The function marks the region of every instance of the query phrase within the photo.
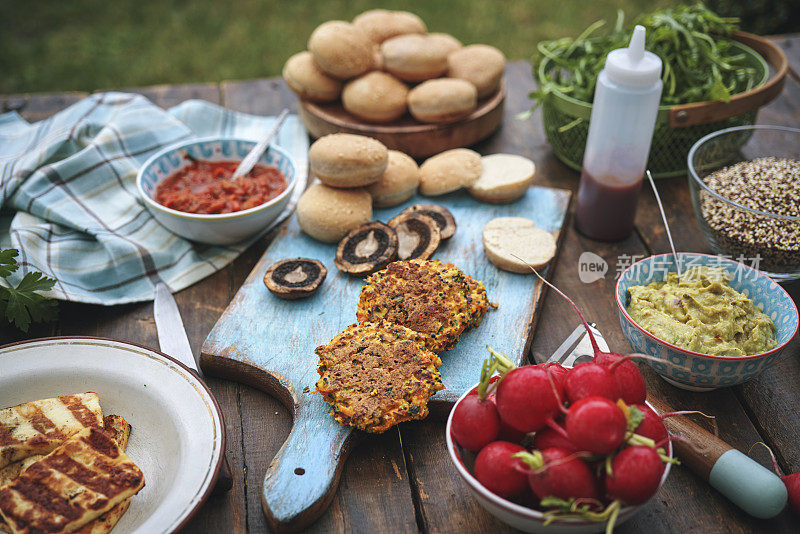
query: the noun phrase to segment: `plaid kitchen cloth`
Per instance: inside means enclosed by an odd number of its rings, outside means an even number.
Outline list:
[[[14,112],[0,115],[0,248],[18,248],[20,268],[10,281],[16,284],[27,271],[36,270],[58,280],[49,296],[64,300],[106,305],[153,300],[155,284],[161,281],[177,292],[223,268],[255,241],[257,237],[233,246],[214,246],[198,244],[179,237],[157,223],[140,199],[135,185],[138,168],[152,155],[164,147],[196,137],[228,135],[258,140],[274,122],[274,117],[261,117],[234,112],[203,101],[191,100],[165,111],[142,96],[115,92],[94,94],[47,119],[31,125]],[[270,228],[280,223],[291,213],[306,184],[308,137],[297,116],[288,116],[275,142],[295,158],[298,182],[287,209]]]

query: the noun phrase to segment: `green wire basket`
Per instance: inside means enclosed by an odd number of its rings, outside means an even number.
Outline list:
[[[733,32],[734,43],[748,58],[747,65],[757,69],[762,74],[758,84],[751,90],[733,96],[730,102],[714,101],[675,106],[659,106],[648,163],[648,167],[656,178],[670,177],[687,174],[687,154],[696,141],[709,133],[725,128],[754,124],[758,109],[780,94],[788,67],[785,56],[780,48],[763,38],[743,32]],[[554,90],[547,95],[542,103],[543,122],[547,139],[557,157],[568,166],[576,170],[581,170],[592,107],[591,103],[580,101]],[[541,80],[551,61],[546,60],[540,64],[539,75]],[[737,151],[748,139],[741,139],[739,146],[730,146],[731,151]],[[771,80],[768,59],[773,66],[775,74]]]

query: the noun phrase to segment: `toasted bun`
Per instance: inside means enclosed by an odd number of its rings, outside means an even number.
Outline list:
[[[325,74],[316,64],[311,53],[307,51],[303,51],[292,56],[288,59],[283,68],[282,75],[287,84],[301,99],[324,103],[337,100],[341,92],[342,85],[340,81]]]
[[[556,250],[556,243],[553,235],[535,226],[532,220],[518,217],[502,217],[493,219],[484,227],[483,234],[484,252],[491,262],[500,269],[512,272],[527,274],[533,274],[528,265],[538,269],[543,267],[554,257]]]
[[[315,175],[325,184],[333,187],[348,188],[359,187],[374,183],[378,180],[387,167],[388,161],[388,150],[381,142],[369,137],[351,134],[339,133],[321,137],[312,144],[309,150],[309,161],[311,172]]]
[[[308,42],[308,50],[312,53],[314,60],[320,69],[331,76],[340,79],[348,79],[359,75],[370,69],[374,64],[373,51],[373,44],[367,35],[361,30],[349,23],[341,21],[328,21],[317,27],[312,33]]]
[[[431,33],[427,35],[428,41],[432,46],[440,47],[447,55],[462,48],[463,46],[461,42],[450,34],[444,33]]]
[[[379,123],[392,122],[406,113],[408,89],[404,83],[388,73],[377,71],[371,71],[347,83],[342,93],[342,102],[345,109],[353,115],[369,122]]]
[[[379,44],[392,37],[407,34],[426,34],[427,28],[423,21],[415,14],[404,11],[391,11],[383,9],[373,9],[360,14],[353,19],[353,25],[362,30],[374,42]]]
[[[481,174],[481,156],[476,152],[463,148],[459,148],[446,151],[427,159],[420,167],[420,194],[434,196],[448,193],[473,184]]]
[[[369,193],[362,188],[356,189],[336,189],[320,183],[315,183],[308,188],[299,199],[297,206],[297,214],[298,222],[303,231],[315,239],[326,242],[337,242],[351,230],[369,222],[372,218],[372,199]]]
[[[470,114],[477,107],[477,91],[471,83],[464,80],[448,78],[425,81],[410,91],[408,97],[408,104],[409,110],[414,117],[421,122],[448,122],[460,119]]]
[[[443,75],[447,70],[447,54],[444,48],[437,46],[432,46],[426,35],[408,34],[390,38],[382,43],[381,48],[383,59],[384,69],[403,80],[411,82],[417,82],[435,78]]]
[[[407,155],[399,151],[389,150],[388,163],[386,170],[377,182],[365,188],[372,195],[373,205],[377,207],[390,207],[398,204],[410,198],[417,189],[420,181],[420,171],[415,161]]]
[[[533,161],[518,155],[506,154],[495,154],[482,157],[482,173],[476,182],[468,188],[471,195],[480,201],[492,203],[503,203],[513,201],[523,196],[533,181],[535,173],[535,166]]]
[[[478,44],[465,47],[448,54],[448,77],[463,79],[473,84],[478,92],[478,98],[484,98],[492,94],[496,91],[502,77],[505,67],[505,58],[501,51],[496,48],[486,45]]]

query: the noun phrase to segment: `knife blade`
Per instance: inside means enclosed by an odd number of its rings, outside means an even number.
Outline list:
[[[154,301],[154,316],[160,350],[176,359],[202,376],[201,372],[193,354],[177,304],[169,289],[162,281],[156,285],[156,295]]]
[[[169,289],[162,281],[156,285],[156,293],[153,310],[160,350],[166,354],[174,358],[193,370],[202,378],[202,373],[194,357],[177,304]],[[230,490],[233,485],[233,479],[226,453],[212,494],[221,494]]]

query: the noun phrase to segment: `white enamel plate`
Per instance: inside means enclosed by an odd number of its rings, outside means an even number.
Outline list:
[[[91,391],[98,393],[104,415],[115,414],[123,416],[132,426],[127,453],[144,473],[146,485],[132,500],[131,506],[114,529],[114,534],[173,532],[182,527],[205,501],[215,484],[222,461],[225,442],[222,416],[218,405],[205,384],[180,363],[153,350],[118,341],[92,338],[48,338],[0,347],[0,408],[49,397]]]

